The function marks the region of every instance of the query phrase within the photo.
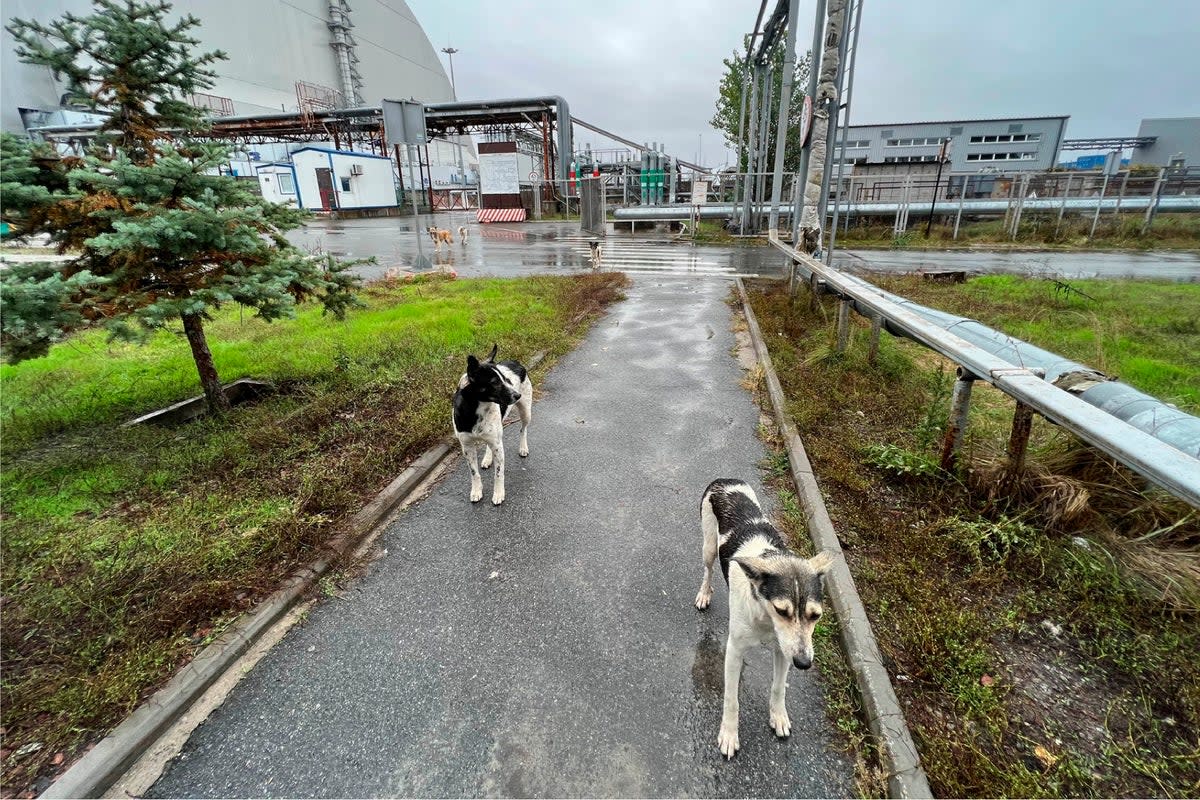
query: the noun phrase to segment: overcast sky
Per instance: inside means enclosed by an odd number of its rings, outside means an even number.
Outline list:
[[[1200,116],[1200,0],[1153,0],[1147,4],[1104,0],[865,0],[851,121],[862,124],[1010,116],[1070,115],[1067,137],[1133,136],[1143,117]],[[454,71],[460,100],[562,94],[575,116],[638,141],[664,141],[670,153],[690,160],[701,150],[704,164],[717,167],[727,159],[722,136],[709,126],[723,64],[755,22],[759,0],[407,0],[436,49],[455,47]],[[815,0],[802,0],[798,51],[810,47]],[[580,128],[576,145],[611,146]]]

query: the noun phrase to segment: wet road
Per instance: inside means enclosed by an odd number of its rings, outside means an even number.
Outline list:
[[[726,281],[642,276],[580,346],[539,383],[544,395],[534,407],[529,459],[516,458],[516,427],[508,429],[507,501],[502,507],[468,503],[468,474],[461,459],[430,496],[400,517],[380,540],[386,554],[340,598],[323,603],[264,658],[197,732],[152,791],[152,796],[621,796],[822,797],[850,795],[852,767],[833,746],[818,673],[790,671],[788,702],[794,735],[782,742],[768,729],[769,652],[753,652],[742,684],[741,755],[725,764],[717,751],[728,596],[722,580],[707,614],[691,606],[702,573],[698,497],[711,478],[729,475],[747,478],[764,497],[756,465],[766,454],[755,434],[760,412],[739,382],[743,372],[733,357]],[[484,472],[485,499],[493,476]]]
[[[1175,251],[1071,253],[1065,252],[931,252],[879,250],[847,250],[835,255],[836,265],[854,271],[913,271],[966,270],[970,272],[1045,275],[1068,277],[1134,277],[1181,281],[1200,281],[1200,253]],[[436,225],[453,231],[456,242],[435,256],[428,236],[422,240],[425,255],[438,265],[456,270],[462,276],[571,272],[590,267],[588,244],[575,222],[542,222],[478,225],[470,213],[437,214]],[[609,234],[603,245],[604,266],[634,274],[710,276],[756,275],[783,276],[786,260],[772,248],[749,245],[740,246],[692,245],[687,239],[663,232],[639,231],[636,237],[626,234]],[[359,268],[366,278],[381,277],[389,268],[408,269],[415,261],[417,247],[411,219],[395,217],[357,220],[319,220],[289,234],[289,239],[301,247],[347,257],[377,257],[378,264]],[[467,225],[470,235],[465,246],[457,242],[457,227]],[[431,218],[421,217],[422,230]]]

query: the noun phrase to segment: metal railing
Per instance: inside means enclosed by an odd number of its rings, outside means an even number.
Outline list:
[[[964,380],[984,380],[1024,405],[1183,500],[1200,509],[1200,460],[1127,423],[1067,391],[1045,381],[1043,372],[1013,363],[946,330],[896,302],[891,296],[866,282],[826,266],[772,235],[769,242],[789,258],[797,271],[817,290],[841,296],[844,305],[839,315],[839,345],[844,341],[844,329],[850,309],[871,319],[889,333],[911,339],[949,359],[960,367]]]

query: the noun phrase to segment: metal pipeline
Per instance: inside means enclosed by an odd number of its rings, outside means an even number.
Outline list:
[[[1200,508],[1200,459],[1171,442],[1177,442],[1195,452],[1190,444],[1200,427],[1200,421],[1125,385],[1105,380],[1104,376],[1072,362],[1024,343],[954,316],[940,324],[929,318],[943,314],[896,297],[854,276],[827,267],[773,236],[770,243],[793,260],[798,273],[851,303],[855,310],[871,319],[878,318],[889,333],[911,339],[951,359],[971,375],[988,382],[1193,506]],[[1074,389],[1061,388],[1036,373],[1038,357],[1045,357],[1047,375]]]
[[[1076,395],[1087,402],[1195,458],[1200,458],[1200,419],[1082,364],[990,328],[977,321],[924,306],[902,297],[885,291],[856,276],[842,273],[844,280],[909,310],[942,329],[1019,367],[1044,371],[1044,380]],[[905,334],[890,329],[885,318],[882,325],[892,333]]]
[[[614,209],[614,218],[621,220],[665,220],[688,219],[692,213],[692,206],[659,206],[654,208],[636,207]],[[888,216],[896,214],[906,204],[896,203],[840,203],[838,213],[865,216]],[[1157,208],[1160,213],[1200,211],[1200,195],[1160,197]],[[1098,199],[1102,211],[1116,210],[1118,198],[1070,198],[1065,201],[1066,211],[1091,211],[1096,209]],[[1007,200],[971,200],[962,202],[963,214],[1004,213],[1010,206]],[[1062,198],[1038,198],[1024,201],[1024,211],[1057,211],[1065,205]],[[705,218],[728,218],[742,210],[726,203],[700,206],[700,217]],[[1120,199],[1120,208],[1126,211],[1145,210],[1155,201],[1151,196]],[[943,203],[937,212],[948,215],[957,211],[958,204],[947,205]],[[920,208],[915,204],[908,204],[911,214],[928,214],[928,208]],[[770,203],[754,204],[754,210],[759,213],[770,211]],[[788,216],[792,214],[793,208],[790,204],[779,206],[780,215]]]

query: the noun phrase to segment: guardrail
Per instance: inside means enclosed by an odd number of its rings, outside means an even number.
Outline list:
[[[813,288],[838,295],[845,304],[839,316],[839,328],[851,308],[896,335],[907,337],[942,355],[959,365],[964,380],[984,380],[1018,401],[1018,416],[1023,405],[1073,434],[1191,505],[1200,508],[1200,460],[1126,423],[1065,390],[1046,382],[1035,370],[1012,363],[936,325],[892,300],[884,291],[824,265],[782,241],[772,231],[768,241],[788,257]]]

